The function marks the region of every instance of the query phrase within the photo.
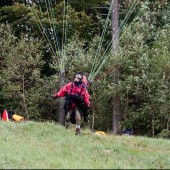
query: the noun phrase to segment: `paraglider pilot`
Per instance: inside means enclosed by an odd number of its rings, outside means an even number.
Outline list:
[[[86,83],[82,80],[84,80],[83,74],[79,73],[77,73],[74,78],[74,82],[70,82],[62,87],[58,93],[55,91],[54,90],[53,99],[56,99],[60,97],[66,97],[65,100],[64,108],[65,112],[65,125],[67,129],[68,127],[68,123],[70,122],[70,118],[71,120],[74,114],[75,116],[75,122],[71,121],[72,123],[76,124],[76,134],[77,136],[80,132],[80,130],[81,118],[86,115],[83,115],[87,110],[90,106],[89,94],[86,88]]]

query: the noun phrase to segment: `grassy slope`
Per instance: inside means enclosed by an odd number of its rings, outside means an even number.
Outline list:
[[[45,123],[28,122],[24,123],[0,122],[0,169],[20,168],[35,168],[48,169],[52,168],[59,169],[71,168],[82,169],[105,169],[122,168],[120,169],[135,168],[153,168],[157,169],[164,168],[170,168],[170,141],[162,139],[154,139],[142,137],[116,136],[98,136],[92,133],[88,130],[82,130],[81,135],[77,137],[74,134],[74,129],[67,130],[62,126],[47,122]]]

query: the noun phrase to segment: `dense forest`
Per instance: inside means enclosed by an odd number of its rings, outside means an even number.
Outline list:
[[[90,95],[91,106],[89,110],[89,125],[92,130],[98,129],[119,134],[125,128],[132,128],[136,135],[144,135],[152,137],[163,137],[170,138],[170,37],[170,1],[166,0],[115,0],[115,2],[108,0],[4,0],[0,0],[0,7],[0,110],[1,112],[5,109],[14,111],[29,120],[42,121],[54,121],[62,124],[62,112],[63,99],[52,100],[52,95],[55,89],[57,91],[66,83],[72,80],[75,73],[81,71],[87,76],[89,81],[88,90]],[[118,18],[114,17],[117,10]],[[115,27],[116,23],[118,23],[118,27]],[[117,126],[115,131],[115,122]]]

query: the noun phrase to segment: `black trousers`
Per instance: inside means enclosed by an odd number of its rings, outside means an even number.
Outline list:
[[[66,120],[70,119],[70,121],[74,124],[76,124],[76,118],[78,119],[82,119],[80,118],[84,117],[84,121],[87,121],[87,109],[88,108],[84,107],[84,103],[79,99],[72,97],[68,96],[70,97],[66,97],[65,104],[64,103],[65,116]],[[76,108],[74,109],[72,109],[73,102],[74,103],[76,104]]]

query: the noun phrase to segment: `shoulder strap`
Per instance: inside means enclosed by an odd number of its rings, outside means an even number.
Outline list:
[[[81,89],[80,94],[82,95],[83,90],[87,89],[86,88],[86,86],[84,82],[83,82],[81,86]]]
[[[85,91],[86,87],[86,86],[84,82],[81,84],[81,89],[79,93],[80,96],[84,95],[82,93],[84,89]],[[66,87],[67,89],[67,93],[69,94],[71,94],[73,89],[74,83],[73,81],[70,86],[70,93],[68,91],[68,87]]]
[[[73,82],[72,81],[70,88],[70,93],[72,93],[73,86]]]

